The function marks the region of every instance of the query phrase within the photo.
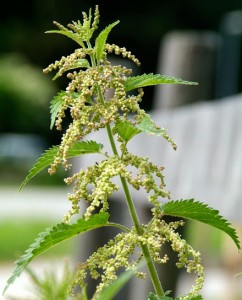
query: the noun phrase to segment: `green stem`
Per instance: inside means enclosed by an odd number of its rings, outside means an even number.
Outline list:
[[[160,297],[164,296],[165,294],[162,287],[157,271],[155,267],[154,262],[151,256],[148,248],[147,245],[142,245],[141,243],[141,248],[143,253],[150,276],[153,286],[157,295]],[[142,235],[143,231],[142,226],[141,228],[140,223],[138,217],[128,186],[126,179],[124,177],[120,176],[121,181],[122,185],[125,195],[129,211],[134,225],[136,230],[139,235]],[[119,155],[113,136],[111,128],[109,124],[106,125],[107,132],[112,149],[114,155],[120,156]],[[97,86],[98,93],[100,102],[104,105],[104,99],[100,86]],[[95,61],[93,56],[91,56],[93,66],[95,65]]]
[[[130,229],[120,224],[116,223],[109,222],[103,226],[106,226],[115,227],[120,229],[126,232],[130,232]]]
[[[142,251],[147,265],[152,283],[157,295],[160,297],[165,295],[159,279],[158,274],[151,256],[148,248],[147,245],[145,245],[141,244]],[[135,209],[135,207],[128,188],[127,182],[125,178],[120,176],[125,195],[126,197],[127,203],[131,217],[137,232],[140,236],[143,232],[142,228],[140,225],[137,213]]]
[[[150,276],[152,283],[157,295],[160,297],[165,295],[159,279],[158,274],[151,256],[148,248],[147,245],[143,245],[141,244],[142,251],[145,259],[146,260],[146,264],[149,271]],[[138,234],[140,235],[144,232],[140,224],[136,210],[131,196],[129,190],[127,182],[125,178],[121,176],[120,177],[121,181],[127,202],[128,207],[133,223]],[[115,155],[118,155],[118,152],[116,146],[111,129],[110,125],[108,123],[106,127],[112,150]],[[103,96],[99,87],[98,86],[100,101],[104,102]]]

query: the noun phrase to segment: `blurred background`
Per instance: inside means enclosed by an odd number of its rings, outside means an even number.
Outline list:
[[[60,35],[45,34],[46,30],[56,29],[52,21],[57,21],[64,25],[82,18],[81,11],[87,11],[98,3],[100,12],[100,29],[119,19],[119,25],[113,29],[109,37],[109,42],[125,47],[138,57],[142,64],[137,73],[159,73],[199,82],[200,86],[198,90],[189,92],[185,88],[174,90],[176,94],[171,94],[170,90],[159,90],[152,87],[147,87],[141,106],[148,111],[159,109],[163,111],[199,101],[213,101],[240,94],[242,90],[241,72],[242,62],[241,58],[242,10],[242,0],[205,0],[201,1],[183,0],[147,1],[143,3],[139,1],[70,1],[50,0],[45,3],[39,0],[19,2],[6,2],[0,13],[0,172],[0,263],[7,267],[11,264],[33,239],[36,235],[55,220],[61,220],[69,205],[64,200],[69,189],[63,184],[64,172],[60,169],[55,176],[49,176],[44,170],[19,194],[18,189],[29,169],[44,150],[59,143],[61,135],[54,129],[50,131],[50,122],[49,105],[50,101],[60,89],[65,89],[66,79],[52,80],[52,75],[43,75],[42,70],[63,55],[69,55],[77,46],[70,40]],[[216,262],[218,267],[225,252],[220,250],[224,240],[217,231],[210,231],[209,235],[210,243],[204,244],[197,236],[200,228],[187,233],[195,245],[202,246],[202,251],[207,255],[212,252],[212,258],[219,257]],[[66,255],[75,243],[71,242],[64,247],[56,250],[48,255]],[[241,282],[237,296],[226,295],[225,299],[235,300],[242,299]],[[226,255],[231,251],[225,246]],[[215,296],[207,299],[223,299]],[[241,226],[236,218],[236,226]],[[226,261],[231,259],[226,256]],[[192,44],[193,48],[188,47]]]

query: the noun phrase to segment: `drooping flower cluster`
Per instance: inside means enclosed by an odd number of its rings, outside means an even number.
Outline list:
[[[73,283],[73,287],[77,284],[82,287],[85,286],[85,280],[89,272],[92,279],[100,279],[100,282],[96,289],[95,295],[92,300],[98,299],[98,296],[102,290],[117,278],[117,274],[120,269],[133,270],[135,275],[139,278],[144,279],[146,278],[146,274],[138,269],[143,256],[140,252],[134,252],[142,245],[147,245],[152,257],[156,263],[163,264],[170,260],[167,254],[161,255],[161,247],[167,242],[171,243],[173,250],[178,253],[178,261],[177,266],[180,268],[185,267],[189,273],[192,271],[198,274],[195,284],[187,296],[181,297],[180,300],[187,300],[199,295],[199,291],[202,286],[204,277],[203,272],[203,268],[201,265],[200,253],[193,250],[191,246],[187,244],[185,240],[182,239],[176,231],[177,227],[184,225],[184,221],[171,222],[168,224],[163,220],[157,218],[151,223],[149,225],[143,226],[143,235],[137,234],[134,228],[128,232],[118,234],[106,244],[91,255],[78,271],[76,275],[76,278]]]
[[[68,197],[72,204],[72,208],[64,220],[65,222],[69,221],[72,215],[79,213],[80,206],[80,202],[83,201],[87,202],[88,207],[85,213],[85,217],[87,220],[98,207],[101,212],[108,211],[109,206],[108,202],[112,194],[120,188],[111,180],[118,176],[126,179],[136,190],[140,190],[140,188],[144,188],[149,196],[148,195],[149,200],[154,206],[153,213],[160,217],[160,198],[170,198],[169,191],[165,191],[165,185],[163,172],[163,167],[156,166],[146,157],[140,157],[130,153],[126,150],[121,158],[116,155],[112,156],[106,155],[106,159],[94,164],[93,166],[89,166],[86,170],[82,170],[72,176],[65,179],[65,181],[68,185],[75,183],[74,191]],[[129,167],[134,168],[134,170],[129,169]]]
[[[119,234],[94,253],[90,257],[78,272],[75,283],[84,286],[88,270],[92,278],[101,279],[101,283],[97,286],[96,295],[100,293],[104,288],[117,278],[117,272],[122,268],[127,269],[135,269],[142,258],[143,253],[133,260],[129,258],[134,255],[136,248],[147,247],[153,260],[158,263],[165,263],[168,259],[168,255],[161,256],[160,251],[163,244],[169,241],[173,250],[178,253],[178,267],[186,267],[188,272],[192,271],[198,274],[195,286],[189,295],[196,296],[201,288],[203,280],[203,269],[200,263],[200,254],[195,252],[179,235],[176,231],[178,226],[183,225],[182,222],[166,223],[162,219],[162,213],[160,209],[160,198],[170,199],[170,193],[166,191],[163,173],[163,167],[157,166],[145,157],[139,157],[128,152],[127,144],[128,140],[118,135],[117,125],[125,121],[129,121],[131,130],[144,117],[145,112],[138,106],[143,96],[143,89],[138,87],[134,94],[128,94],[125,85],[127,79],[133,71],[119,65],[112,65],[107,59],[108,53],[114,53],[130,60],[137,65],[141,65],[138,59],[127,50],[116,45],[104,44],[101,60],[97,59],[97,47],[92,47],[89,41],[97,27],[99,16],[97,7],[93,23],[91,21],[91,15],[83,15],[83,23],[74,23],[68,26],[70,30],[57,23],[56,24],[62,32],[77,42],[81,47],[72,54],[62,58],[44,70],[45,73],[57,70],[55,79],[67,72],[67,77],[70,81],[65,91],[59,93],[52,106],[54,111],[56,129],[62,130],[62,123],[68,110],[72,119],[62,139],[54,160],[49,169],[50,174],[55,173],[57,167],[62,164],[66,170],[71,166],[68,161],[68,157],[71,147],[90,133],[106,127],[109,134],[116,134],[121,154],[112,147],[114,154],[102,153],[105,159],[84,170],[80,171],[65,179],[66,184],[74,184],[74,191],[67,196],[72,204],[72,208],[65,218],[64,222],[69,222],[72,215],[79,214],[80,206],[80,201],[85,201],[88,205],[85,214],[86,221],[97,211],[108,211],[110,197],[119,187],[113,182],[113,178],[119,176],[137,190],[144,189],[147,193],[147,199],[154,205],[152,210],[153,216],[152,221],[147,225],[141,225],[142,230],[138,233],[137,226],[127,232]],[[176,149],[176,145],[165,132],[161,133]],[[143,277],[143,273],[135,272],[138,276]],[[159,131],[158,127],[153,129]]]
[[[91,215],[95,209],[101,207],[99,211],[107,211],[109,207],[108,201],[110,197],[114,191],[119,189],[119,187],[111,181],[112,178],[119,175],[126,177],[128,172],[125,166],[121,160],[116,156],[112,156],[96,164],[88,167],[86,171],[82,170],[78,173],[73,176],[66,179],[65,181],[69,184],[75,181],[75,185],[74,192],[68,196],[69,199],[72,203],[72,211],[66,217],[65,221],[69,221],[71,215],[79,213],[79,206],[80,200],[85,200],[89,205],[87,209],[85,214],[85,218],[88,219]],[[90,193],[90,185],[92,185],[92,189]]]
[[[130,74],[130,70],[125,67],[107,65],[103,65],[98,67],[92,67],[85,70],[74,71],[66,76],[71,80],[65,92],[59,94],[61,104],[56,117],[56,126],[58,130],[62,129],[61,123],[65,115],[65,111],[69,110],[73,120],[63,137],[57,156],[49,171],[52,175],[61,161],[66,169],[68,166],[67,161],[68,151],[73,144],[91,132],[96,131],[120,119],[120,111],[122,114],[122,118],[126,117],[128,113],[141,113],[138,103],[142,100],[143,93],[140,88],[137,95],[131,95],[127,96],[124,85],[125,77]],[[113,97],[106,99],[104,97],[105,93],[111,90],[115,91]],[[63,57],[61,65],[65,64],[69,57],[64,60]],[[100,100],[100,92],[102,96]]]

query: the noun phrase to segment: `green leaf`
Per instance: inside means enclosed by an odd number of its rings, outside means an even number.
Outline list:
[[[64,100],[64,96],[66,93],[65,91],[61,91],[52,99],[50,107],[51,119],[50,129],[52,129],[55,123],[55,118],[56,120],[57,115],[61,108],[63,104]]]
[[[114,132],[117,132],[122,139],[126,142],[127,142],[133,138],[133,137],[141,132],[146,133],[151,135],[162,136],[169,142],[170,142],[174,149],[176,150],[177,146],[175,142],[168,136],[166,131],[164,128],[160,128],[156,125],[148,114],[144,114],[140,119],[139,117],[138,123],[135,125],[128,121],[123,121],[117,122],[117,123],[114,128]]]
[[[136,135],[142,131],[139,129],[134,125],[131,122],[127,121],[121,121],[116,124],[114,129],[122,139],[126,142],[127,142],[133,138]]]
[[[78,101],[79,96],[80,98],[80,93],[76,92],[69,93],[65,91],[61,91],[52,99],[50,107],[51,119],[50,129],[52,129],[55,123],[56,118],[61,108],[64,104],[65,96],[68,96],[69,99],[70,97],[72,101]],[[87,103],[91,103],[91,98],[90,96],[86,96],[86,101]]]
[[[197,85],[197,83],[195,82],[186,81],[179,78],[173,77],[168,77],[163,75],[150,73],[151,74],[145,74],[138,76],[128,77],[124,85],[127,92],[135,89],[147,86],[162,84],[174,84],[193,85]]]
[[[229,235],[235,243],[238,249],[240,249],[240,243],[236,232],[234,228],[232,228],[230,223],[221,216],[219,215],[219,211],[211,208],[207,204],[201,203],[203,202],[194,201],[194,199],[190,199],[186,200],[171,201],[161,205],[161,209],[165,215],[169,215],[199,221],[201,222],[217,228],[223,231]]]
[[[160,135],[168,141],[172,146],[175,151],[177,147],[177,146],[175,142],[168,136],[166,130],[163,128],[159,128],[154,122],[148,114],[145,114],[139,121],[139,123],[135,126],[142,132],[147,133],[153,135],[160,136]]]
[[[20,276],[32,259],[33,259],[45,251],[65,240],[82,233],[104,226],[108,223],[109,214],[105,212],[91,216],[88,220],[83,217],[73,224],[60,223],[56,225],[46,229],[44,232],[40,233],[38,237],[33,244],[32,243],[26,251],[25,251],[24,255],[19,258],[16,262],[16,267],[11,276],[7,281],[6,287],[5,287],[3,292],[4,294],[10,284],[14,282],[16,278]]]
[[[25,186],[27,182],[35,176],[42,170],[50,165],[54,160],[54,159],[58,152],[59,148],[59,146],[53,146],[53,147],[45,151],[41,156],[36,162],[29,172],[27,176],[21,185],[19,190],[20,190]],[[78,142],[71,147],[68,153],[68,158],[77,156],[83,154],[99,153],[100,151],[103,147],[103,145],[95,142],[96,141],[80,141],[82,142]]]
[[[71,70],[79,68],[89,68],[90,66],[90,65],[87,59],[78,59],[72,63],[65,71]],[[57,79],[61,75],[60,70],[53,78],[53,80]]]
[[[65,29],[67,30],[62,29],[64,30],[52,30],[44,32],[46,33],[55,33],[64,35],[75,41],[77,43],[82,47],[85,48],[85,46],[83,42],[78,38],[76,33],[70,32],[72,31]]]
[[[136,126],[140,131],[153,135],[155,135],[159,136],[164,134],[165,133],[166,133],[165,129],[162,128],[162,129],[157,126],[156,125],[148,114],[145,114]]]
[[[98,36],[95,41],[95,48],[97,63],[99,64],[102,57],[106,41],[109,34],[113,27],[117,25],[119,22],[120,21],[116,21],[108,26],[102,31],[101,32]]]

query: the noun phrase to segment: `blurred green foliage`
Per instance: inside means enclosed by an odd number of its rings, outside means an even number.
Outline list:
[[[16,132],[32,133],[46,135],[49,130],[50,117],[49,112],[49,102],[56,93],[56,86],[44,75],[39,67],[32,64],[24,57],[17,53],[9,53],[0,57],[0,132]]]
[[[39,233],[43,231],[48,227],[52,226],[53,221],[42,218],[33,220],[29,219],[24,220],[22,219],[14,219],[2,220],[0,223],[0,238],[1,242],[0,253],[0,261],[13,261],[17,259],[21,255],[23,255],[24,251],[30,246],[37,237]],[[42,257],[50,257],[65,256],[72,252],[75,243],[75,239],[71,239],[66,241],[55,247],[46,252]]]

